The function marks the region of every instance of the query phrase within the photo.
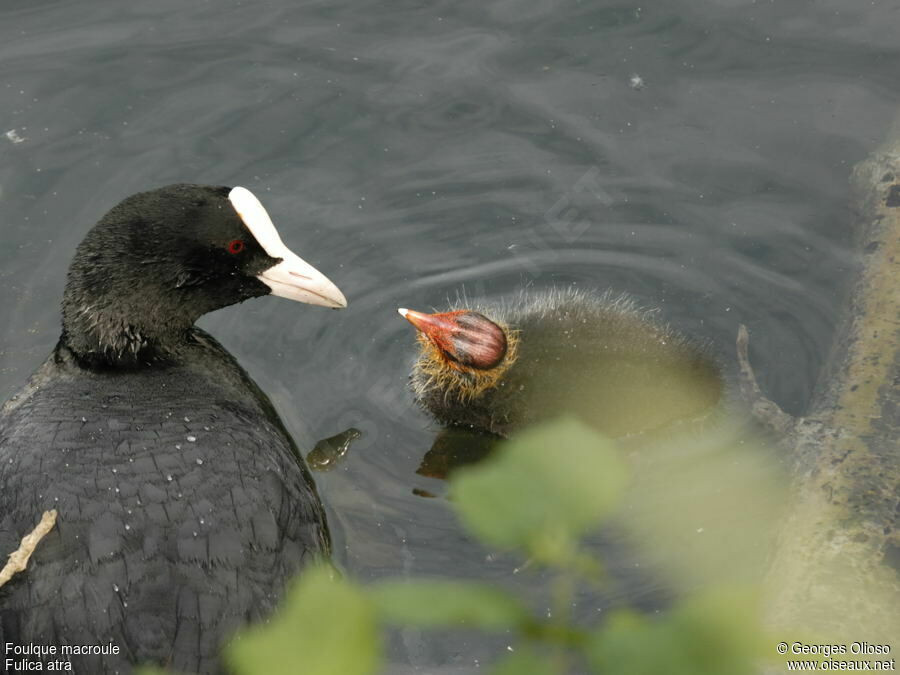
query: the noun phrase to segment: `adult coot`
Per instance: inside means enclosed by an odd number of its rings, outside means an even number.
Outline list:
[[[690,340],[654,318],[654,313],[640,308],[629,296],[554,289],[548,292],[523,294],[508,303],[461,305],[443,313],[427,314],[401,308],[399,312],[418,329],[420,352],[411,377],[411,386],[421,405],[443,424],[465,426],[503,436],[531,422],[565,413],[575,413],[599,430],[615,437],[647,433],[678,422],[700,419],[718,404],[723,392],[722,372],[706,346]]]
[[[0,412],[0,555],[14,551],[47,508],[59,511],[56,526],[39,545],[27,570],[0,589],[0,644],[64,646],[119,652],[70,659],[80,673],[130,672],[133,663],[151,662],[190,672],[217,672],[219,647],[241,624],[266,616],[278,601],[285,583],[306,561],[329,552],[329,537],[322,506],[299,452],[267,397],[223,347],[192,323],[207,312],[265,294],[336,308],[347,306],[344,296],[326,277],[289,250],[282,242],[263,206],[247,189],[182,184],[134,195],[117,205],[92,228],[75,252],[63,299],[63,331],[57,347],[28,383]]]

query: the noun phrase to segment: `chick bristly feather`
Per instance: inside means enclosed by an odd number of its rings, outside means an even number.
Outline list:
[[[445,314],[406,316],[419,330],[420,351],[411,376],[411,386],[418,402],[442,424],[466,426],[503,436],[532,422],[564,413],[574,413],[602,432],[615,437],[644,433],[673,423],[703,417],[719,403],[724,388],[721,370],[705,344],[689,339],[656,318],[656,311],[641,308],[628,295],[555,289],[538,293],[523,293],[507,303],[458,305]],[[497,343],[496,331],[501,331],[507,344],[502,358],[473,363],[468,354],[499,354],[499,348],[487,346]],[[459,326],[461,316],[467,325]]]
[[[498,324],[506,336],[506,352],[501,362],[496,366],[486,369],[480,369],[461,364],[452,358],[423,333],[418,333],[417,338],[422,356],[415,362],[412,383],[415,394],[421,398],[430,390],[441,391],[446,399],[456,399],[463,403],[469,402],[479,397],[486,391],[494,387],[518,357],[518,332],[502,324]]]

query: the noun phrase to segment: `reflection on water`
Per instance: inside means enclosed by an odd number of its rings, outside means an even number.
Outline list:
[[[423,476],[440,479],[446,479],[454,469],[478,463],[487,457],[501,442],[497,437],[487,434],[457,427],[450,427],[439,431],[431,447],[424,455],[416,473]]]
[[[49,352],[59,333],[58,305],[68,260],[87,228],[124,195],[178,180],[247,186],[262,198],[288,245],[338,283],[351,304],[339,314],[267,297],[202,319],[270,395],[302,448],[352,427],[363,432],[341,465],[316,477],[329,511],[338,562],[363,580],[396,574],[457,575],[508,580],[521,562],[487,552],[460,532],[443,499],[419,499],[412,489],[443,495],[443,481],[416,472],[440,432],[417,408],[405,386],[415,350],[407,327],[396,318],[395,307],[439,308],[464,291],[469,297],[500,298],[521,289],[556,286],[627,291],[689,335],[706,337],[730,360],[738,323],[746,323],[754,334],[751,357],[767,394],[790,412],[802,412],[828,349],[850,267],[847,177],[851,166],[878,144],[898,104],[896,25],[892,7],[849,0],[790,4],[727,0],[681,1],[655,6],[537,0],[398,2],[237,2],[185,5],[175,0],[114,6],[94,0],[29,3],[13,0],[0,9],[0,224],[0,398],[10,395]],[[407,631],[394,644],[398,662],[417,665],[485,663],[498,645],[455,636],[439,645]],[[620,601],[654,605],[658,584],[643,576],[620,583],[606,598],[583,605],[593,612]],[[634,560],[606,561],[627,578]],[[14,128],[22,143],[1,135]],[[631,88],[634,73],[645,87]]]

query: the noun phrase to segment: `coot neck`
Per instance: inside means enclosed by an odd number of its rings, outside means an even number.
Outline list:
[[[113,288],[98,289],[93,285],[88,293],[78,278],[70,274],[63,301],[63,329],[61,341],[85,366],[101,368],[143,368],[170,362],[187,342],[192,325],[199,315],[192,315],[151,287],[142,287],[139,292],[124,294]]]

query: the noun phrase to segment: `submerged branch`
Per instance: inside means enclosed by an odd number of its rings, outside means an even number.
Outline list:
[[[898,124],[887,144],[854,169],[854,185],[863,216],[856,233],[859,271],[848,302],[846,317],[838,331],[822,384],[812,403],[810,415],[790,429],[794,469],[793,505],[785,521],[769,578],[769,617],[774,624],[787,629],[828,635],[835,639],[886,639],[900,635],[900,456],[900,240],[900,128]]]
[[[770,430],[780,434],[788,434],[794,426],[796,421],[793,417],[786,413],[774,402],[764,396],[759,386],[748,356],[749,333],[745,325],[740,324],[736,343],[739,372],[739,385],[743,399],[750,406],[753,417]]]

